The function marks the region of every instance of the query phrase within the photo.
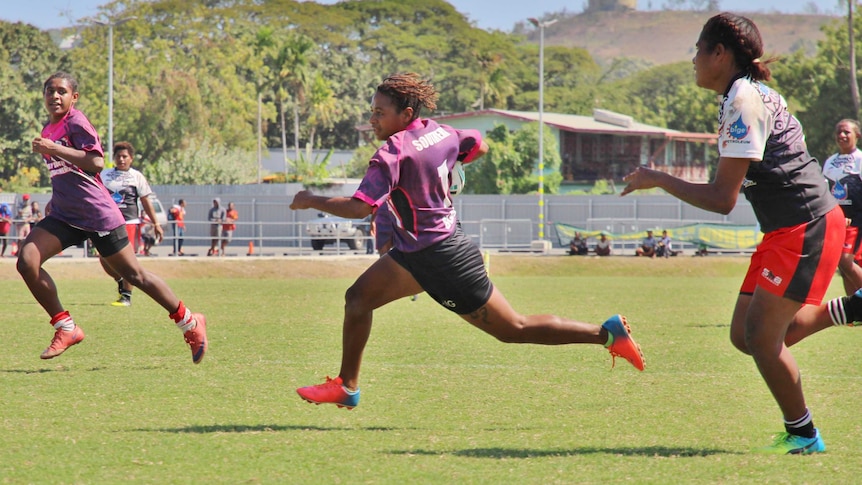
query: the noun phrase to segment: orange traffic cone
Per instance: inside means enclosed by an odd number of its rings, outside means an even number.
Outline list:
[[[11,245],[11,254],[12,256],[16,256],[18,252],[18,243],[13,241]]]
[[[249,241],[248,247],[248,251],[247,255],[251,257],[254,253],[254,245],[253,241]]]

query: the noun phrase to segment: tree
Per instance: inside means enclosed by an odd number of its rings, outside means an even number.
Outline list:
[[[309,59],[313,54],[314,45],[311,39],[301,35],[291,34],[279,40],[269,61],[274,75],[273,87],[278,106],[282,143],[286,164],[287,156],[285,109],[288,102],[292,103],[294,118],[294,147],[297,160],[299,157],[299,118],[300,106],[305,100],[305,94],[310,78]]]
[[[315,148],[315,136],[318,126],[328,127],[332,125],[337,109],[337,101],[335,98],[334,93],[328,81],[320,72],[314,74],[312,79],[308,88],[307,105],[307,110],[308,140],[307,147],[311,148]]]
[[[172,185],[247,184],[256,180],[257,165],[255,161],[255,156],[249,151],[228,148],[224,145],[204,140],[200,142],[192,140],[184,149],[180,150],[170,158],[159,163],[146,166],[143,171],[151,184],[160,185]]]
[[[67,55],[58,51],[48,34],[23,23],[11,23],[0,21],[0,154],[0,179],[4,180],[3,188],[7,190],[15,189],[11,183],[44,185],[49,181],[47,170],[40,156],[33,154],[30,147],[30,141],[39,134],[47,118],[42,95],[42,86],[47,77],[57,70],[71,70],[71,63]],[[42,176],[33,178],[34,171]]]
[[[824,27],[825,39],[819,43],[816,55],[808,58],[799,52],[768,66],[772,69],[774,82],[769,83],[785,96],[791,109],[803,125],[806,135],[806,143],[811,154],[822,161],[835,151],[833,130],[836,122],[844,118],[855,118],[859,114],[855,112],[848,83],[850,78],[848,29],[837,22],[833,25]],[[857,15],[854,19],[854,32],[859,32],[862,21]]]
[[[498,125],[485,137],[490,149],[485,156],[465,167],[466,181],[464,185],[465,193],[500,194],[518,194],[535,193],[538,189],[538,175],[536,171],[538,156],[538,123],[527,123],[515,132],[511,132],[503,125]],[[557,144],[550,130],[545,128],[543,146],[544,151],[543,160],[546,172],[543,185],[545,193],[552,194],[558,192],[562,177],[559,171],[561,161]]]

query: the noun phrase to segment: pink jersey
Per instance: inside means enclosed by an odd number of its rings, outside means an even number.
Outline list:
[[[77,228],[92,232],[107,232],[125,224],[124,220],[116,204],[102,182],[98,173],[88,173],[71,163],[59,157],[43,155],[51,177],[53,191],[50,216]],[[42,137],[50,139],[60,145],[103,155],[103,151],[96,131],[84,114],[72,107],[69,112],[59,122],[47,124],[42,131]]]
[[[455,231],[456,217],[449,191],[451,173],[457,160],[467,164],[473,160],[481,145],[482,137],[477,130],[458,130],[431,120],[416,119],[404,130],[392,135],[370,160],[369,167],[359,187],[353,196],[375,207],[388,204],[390,219],[395,229],[393,246],[404,252],[416,252],[448,238]]]

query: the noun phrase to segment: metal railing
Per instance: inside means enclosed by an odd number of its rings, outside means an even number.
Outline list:
[[[327,236],[327,240],[334,240],[334,244],[328,244],[321,250],[313,250],[312,243],[313,238],[305,232],[306,222],[247,222],[235,221],[236,229],[226,248],[227,255],[302,256],[320,254],[337,255],[376,254],[376,247],[373,234],[360,237],[361,244],[355,249],[350,249],[347,242],[356,243],[357,237]],[[491,219],[476,221],[461,221],[463,230],[480,248],[507,251],[529,250],[533,238],[532,223],[529,219],[514,219],[508,220]],[[188,255],[204,255],[214,242],[216,247],[220,249],[222,241],[220,224],[217,237],[210,236],[211,221],[184,220],[186,227],[183,237],[183,252]],[[176,255],[179,239],[173,229],[175,223],[171,221],[163,228],[164,238],[153,249],[157,255]],[[73,247],[64,251],[64,255],[79,256],[96,256],[87,241],[77,249],[82,250],[78,254]]]

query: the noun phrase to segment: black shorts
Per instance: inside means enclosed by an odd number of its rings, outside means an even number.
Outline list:
[[[114,229],[108,232],[91,232],[78,228],[72,226],[49,215],[37,223],[36,227],[47,231],[59,239],[63,249],[80,244],[89,239],[101,256],[107,257],[117,253],[127,246],[129,242],[128,236],[125,225],[121,225]]]
[[[417,252],[404,253],[395,248],[388,253],[394,260],[408,271],[431,297],[447,309],[459,315],[470,314],[485,305],[490,298],[494,286],[488,277],[481,252],[458,227],[455,232],[447,239]]]

